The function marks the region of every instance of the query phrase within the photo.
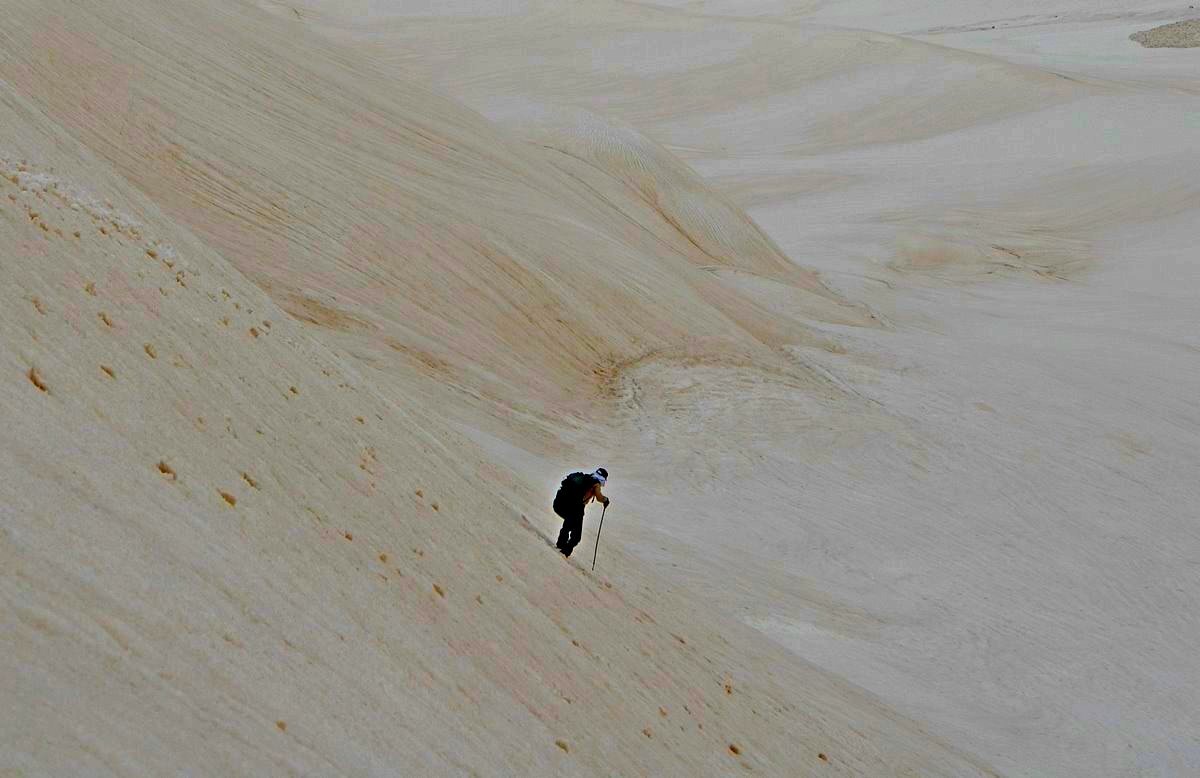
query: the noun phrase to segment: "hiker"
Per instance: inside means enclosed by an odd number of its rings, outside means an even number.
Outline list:
[[[611,501],[601,492],[601,487],[606,484],[608,473],[605,468],[599,467],[591,473],[574,472],[564,478],[554,499],[553,508],[556,514],[563,519],[563,525],[555,546],[568,558],[574,548],[580,541],[585,506],[594,499],[607,507]]]

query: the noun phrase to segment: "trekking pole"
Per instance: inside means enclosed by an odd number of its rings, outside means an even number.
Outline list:
[[[598,529],[595,547],[592,567],[592,571],[594,571],[596,562],[596,557],[598,553],[598,548],[600,533],[602,530],[604,515],[608,507],[607,504],[603,507],[601,521]]]

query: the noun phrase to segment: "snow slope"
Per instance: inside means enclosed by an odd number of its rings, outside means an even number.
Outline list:
[[[935,739],[870,695],[789,653],[664,581],[615,542],[604,549],[597,576],[564,561],[541,537],[547,489],[461,433],[471,411],[475,438],[498,426],[534,445],[591,419],[604,370],[640,350],[714,337],[758,343],[732,316],[757,321],[697,260],[703,252],[636,193],[602,196],[465,107],[378,72],[369,60],[246,3],[99,2],[10,5],[0,37],[0,203],[3,431],[0,435],[0,691],[0,767],[15,774],[597,774],[768,772],[989,774],[985,763]],[[737,230],[723,239],[749,241],[816,306],[866,316],[789,263],[730,205]]]
[[[1186,775],[1200,770],[1196,598],[1200,271],[1193,246],[1200,199],[1196,49],[1144,49],[1128,35],[1189,16],[1183,6],[994,3],[540,2],[533,0],[172,2],[9,3],[0,33],[0,273],[4,425],[0,446],[0,690],[0,767],[32,773],[535,774]],[[603,463],[614,475],[597,575],[553,552],[549,497],[564,470]]]

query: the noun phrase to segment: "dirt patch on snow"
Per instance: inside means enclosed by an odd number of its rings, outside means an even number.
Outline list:
[[[1137,32],[1129,38],[1148,48],[1185,48],[1200,47],[1200,19],[1192,19],[1164,25],[1148,30]]]

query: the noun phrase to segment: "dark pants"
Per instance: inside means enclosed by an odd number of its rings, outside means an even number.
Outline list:
[[[555,502],[554,508],[556,513],[563,518],[563,525],[558,537],[556,546],[564,555],[569,557],[574,548],[581,541],[584,514],[582,504],[576,510],[571,510],[573,506],[565,507]]]

